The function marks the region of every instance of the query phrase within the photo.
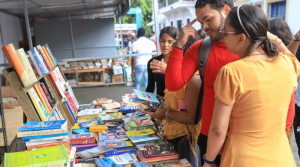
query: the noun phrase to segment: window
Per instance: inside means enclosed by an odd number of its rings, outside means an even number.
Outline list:
[[[171,26],[173,26],[173,21],[171,21]]]
[[[181,30],[182,26],[182,20],[178,20],[177,22],[177,26],[178,30]]]
[[[278,17],[285,19],[286,7],[286,1],[280,1],[282,2],[271,3],[269,4],[268,9],[268,14],[269,18]]]
[[[190,19],[187,19],[187,24],[190,23]]]
[[[161,28],[161,24],[159,24],[159,30],[163,29]]]

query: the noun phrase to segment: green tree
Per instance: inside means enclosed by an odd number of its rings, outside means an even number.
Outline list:
[[[133,0],[131,6],[132,8],[139,7],[142,9],[142,25],[144,29],[145,27],[146,32],[146,36],[149,36],[151,31],[151,27],[147,26],[148,23],[152,21],[152,17],[151,19],[152,13],[152,0]],[[133,15],[129,14],[122,17],[122,24],[135,24],[135,15]]]

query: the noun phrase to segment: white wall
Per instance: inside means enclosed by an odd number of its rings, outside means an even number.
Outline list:
[[[300,30],[300,22],[299,24],[300,18],[300,9],[299,11],[300,5],[300,0],[289,0],[289,3],[287,3],[288,6],[286,7],[287,11],[288,19],[287,21],[289,26],[290,26],[292,33],[294,34]]]

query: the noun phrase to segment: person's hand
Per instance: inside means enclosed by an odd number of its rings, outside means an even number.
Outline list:
[[[165,74],[165,72],[167,65],[164,61],[164,59],[160,60],[162,61],[154,60],[150,63],[150,69],[152,69],[152,72],[155,73],[160,73]]]
[[[186,44],[190,37],[194,38],[196,37],[198,33],[196,29],[192,26],[197,20],[198,19],[194,19],[193,21],[189,23],[181,29],[179,36],[176,43],[177,43],[177,46],[182,47]]]
[[[148,114],[152,117],[158,120],[162,120],[166,118],[165,117],[166,111],[164,109],[160,108],[156,108],[156,111],[155,112],[147,111],[142,111],[147,114]]]
[[[202,167],[212,167],[212,165],[205,163],[204,164]]]
[[[135,72],[132,72],[131,75],[131,77],[134,77],[135,76]]]
[[[277,36],[273,34],[268,31],[267,33],[267,37],[272,41],[270,42],[276,43],[274,44],[278,45],[282,43],[281,39],[277,37]]]

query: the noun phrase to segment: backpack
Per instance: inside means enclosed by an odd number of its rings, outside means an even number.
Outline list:
[[[200,45],[198,53],[198,65],[201,81],[202,82],[201,85],[199,94],[198,99],[197,107],[196,109],[196,113],[195,117],[194,124],[198,124],[199,120],[199,118],[202,106],[204,91],[204,72],[206,64],[208,59],[212,44],[212,42],[210,39],[210,37],[206,37],[202,42]]]

